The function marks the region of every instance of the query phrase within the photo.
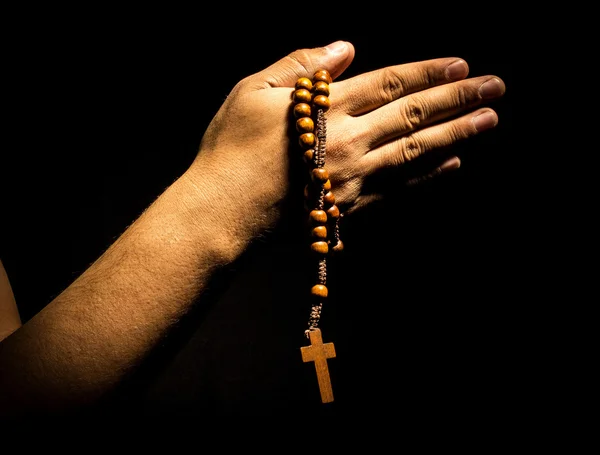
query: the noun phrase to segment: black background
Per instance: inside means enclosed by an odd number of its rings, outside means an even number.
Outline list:
[[[410,415],[467,413],[489,415],[511,410],[519,396],[519,407],[527,406],[526,356],[516,345],[530,310],[513,297],[528,271],[528,255],[515,249],[515,242],[528,242],[522,224],[523,198],[513,118],[517,90],[513,64],[516,42],[508,36],[516,27],[510,14],[492,10],[449,10],[422,8],[343,13],[331,6],[328,16],[296,12],[274,16],[251,11],[166,11],[145,6],[143,10],[103,10],[14,12],[15,27],[7,46],[8,116],[2,162],[3,203],[1,256],[10,277],[24,323],[46,305],[95,259],[193,161],[203,131],[234,84],[298,48],[322,46],[339,39],[353,42],[357,57],[341,79],[385,66],[438,57],[460,56],[469,63],[471,76],[497,74],[508,85],[505,97],[492,105],[501,118],[498,127],[455,147],[463,162],[461,169],[348,220],[343,232],[347,252],[330,270],[330,299],[322,318],[324,341],[335,341],[337,357],[329,362],[336,400],[330,405],[320,404],[313,366],[301,363],[299,350],[309,313],[298,291],[305,277],[295,244],[284,235],[258,247],[239,263],[220,296],[186,324],[126,389],[117,406],[133,413],[171,414],[277,415],[308,412],[340,417],[392,407]]]

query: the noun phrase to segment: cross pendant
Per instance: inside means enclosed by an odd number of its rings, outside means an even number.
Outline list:
[[[328,358],[334,358],[336,354],[333,343],[323,343],[320,329],[316,328],[309,331],[311,345],[301,347],[301,351],[303,362],[307,362],[314,361],[322,403],[328,403],[333,401],[333,395],[327,361]]]

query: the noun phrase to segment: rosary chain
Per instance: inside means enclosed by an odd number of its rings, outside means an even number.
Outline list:
[[[339,237],[339,220],[341,215],[338,208],[335,204],[335,198],[331,190],[331,184],[328,173],[325,168],[326,160],[326,148],[327,126],[325,112],[330,108],[329,93],[329,86],[332,78],[326,70],[319,70],[313,74],[313,80],[303,77],[299,78],[296,84],[294,94],[294,114],[296,118],[296,129],[300,134],[299,143],[310,166],[311,179],[314,186],[311,191],[308,184],[306,191],[308,199],[315,197],[309,217],[312,241],[311,250],[318,255],[316,283],[311,289],[311,308],[308,324],[305,334],[308,339],[311,331],[317,328],[320,322],[324,300],[328,297],[327,282],[327,255],[331,252],[337,252],[343,250],[343,245]]]

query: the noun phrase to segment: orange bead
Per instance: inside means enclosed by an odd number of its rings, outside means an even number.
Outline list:
[[[330,191],[328,191],[324,196],[324,202],[329,206],[335,204],[335,198],[334,194]]]
[[[313,94],[329,96],[330,94],[329,84],[327,82],[321,81],[317,81],[314,85],[312,90]]]
[[[327,221],[327,214],[324,210],[314,209],[309,214],[309,220],[314,224],[325,224]]]
[[[335,205],[333,205],[327,209],[326,212],[329,218],[334,219],[335,219],[339,218],[340,214],[339,208]]]
[[[318,108],[322,109],[326,111],[330,108],[331,104],[331,103],[328,97],[323,95],[317,95],[313,100],[313,104]]]
[[[314,73],[313,78],[314,81],[322,81],[328,83],[326,84],[330,84],[332,83],[332,79],[330,74],[327,70],[323,69],[321,69]]]
[[[293,109],[295,118],[307,117],[311,117],[311,109],[310,104],[300,102],[302,103],[295,104]]]
[[[299,136],[299,142],[300,146],[304,149],[312,148],[315,146],[316,142],[316,136],[312,133],[304,133]]]
[[[310,103],[312,99],[312,95],[310,91],[304,88],[302,88],[294,91],[293,96],[293,101],[296,103]]]
[[[320,254],[324,254],[323,255],[328,253],[328,243],[325,241],[316,241],[311,244],[311,250],[316,253]]]
[[[329,191],[332,187],[330,180],[327,180],[323,185],[322,187],[325,191]]]
[[[322,168],[316,168],[311,171],[313,179],[318,182],[325,182],[329,179],[329,175],[327,170],[326,169],[321,167]]]
[[[320,239],[326,239],[327,237],[327,230],[326,226],[321,225],[319,226],[315,226],[311,231],[311,235],[313,238]]]
[[[331,249],[333,253],[338,253],[342,252],[344,248],[344,244],[343,243],[341,240],[338,240],[337,242]]]
[[[313,86],[312,82],[309,78],[305,77],[302,77],[297,80],[295,87],[297,89],[304,89],[311,90]]]
[[[311,295],[320,298],[327,298],[328,294],[328,290],[326,286],[321,284],[316,284],[318,285],[314,285],[311,289]]]
[[[304,159],[307,164],[312,164],[314,157],[314,149],[309,149],[305,151],[303,155]]]
[[[301,133],[309,132],[313,132],[314,130],[314,121],[309,117],[301,117],[303,118],[299,118],[296,122],[296,130]]]

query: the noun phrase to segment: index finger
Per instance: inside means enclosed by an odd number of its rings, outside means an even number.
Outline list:
[[[330,97],[332,105],[349,115],[356,116],[369,112],[409,94],[440,85],[466,78],[470,69],[465,60],[455,57],[446,57],[392,66],[372,71],[341,81],[333,83]]]

